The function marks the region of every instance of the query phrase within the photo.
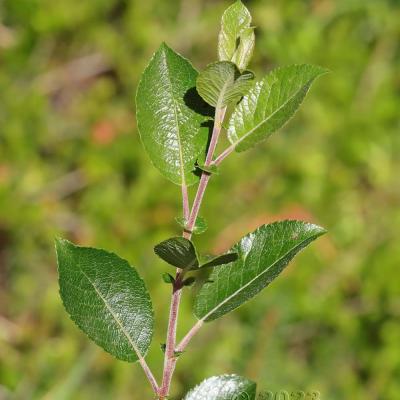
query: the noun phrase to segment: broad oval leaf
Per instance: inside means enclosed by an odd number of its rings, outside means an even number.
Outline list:
[[[205,380],[193,389],[185,396],[184,400],[254,400],[256,397],[256,384],[246,378],[236,375],[223,375],[211,377]]]
[[[252,84],[255,75],[249,71],[245,71],[242,75],[234,63],[226,61],[209,64],[205,70],[200,73],[197,79],[196,88],[201,97],[209,104],[217,108],[221,108],[239,101],[241,97],[247,93]]]
[[[245,70],[252,56],[255,42],[254,28],[250,26],[252,18],[250,13],[248,10],[240,0],[237,0],[234,4],[227,8],[222,17],[221,22],[221,27],[218,40],[218,50],[219,60],[224,61],[231,61],[235,63],[240,70]]]
[[[197,269],[199,265],[198,256],[194,244],[189,240],[185,238],[181,237],[174,237],[165,240],[154,247],[154,252],[162,259],[169,264],[178,268],[191,270],[192,269]]]
[[[229,140],[238,152],[246,150],[252,147],[259,142],[265,139],[275,131],[283,126],[294,114],[301,104],[315,78],[329,71],[321,67],[310,65],[293,65],[274,70],[262,80],[255,83],[233,112],[229,122],[228,133]]]
[[[138,87],[136,98],[138,128],[142,142],[152,162],[166,178],[179,185],[183,184],[190,185],[195,183],[199,178],[194,174],[196,159],[203,159],[206,151],[208,136],[208,128],[205,123],[208,119],[209,108],[198,95],[195,88],[198,74],[189,61],[169,48],[166,44],[162,44],[151,60],[143,74]]]
[[[207,322],[218,318],[238,307],[253,297],[272,282],[282,271],[296,254],[314,240],[326,232],[322,227],[300,221],[282,221],[259,227],[258,229],[242,238],[239,242],[232,247],[231,251],[237,253],[239,257],[235,262],[214,269],[210,277],[210,282],[205,284],[198,293],[194,307],[194,312],[197,318]]]
[[[114,254],[100,249],[77,246],[67,240],[57,239],[56,244],[59,277],[60,293],[64,306],[71,318],[88,337],[105,350],[120,360],[132,362],[144,357],[151,342],[154,322],[151,300],[144,283],[134,268],[126,261]]]

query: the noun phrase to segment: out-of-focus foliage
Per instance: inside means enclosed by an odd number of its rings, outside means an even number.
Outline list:
[[[246,0],[257,27],[257,51],[249,67],[257,73],[282,65],[305,62],[320,65],[333,71],[315,84],[301,111],[282,132],[277,133],[257,149],[226,158],[210,186],[202,213],[209,223],[207,234],[195,238],[200,251],[219,254],[258,225],[286,217],[306,219],[328,228],[329,233],[301,256],[272,286],[246,306],[205,327],[179,360],[173,394],[176,398],[208,376],[234,372],[254,380],[262,390],[318,390],[325,399],[398,399],[400,388],[400,316],[398,231],[400,224],[400,118],[400,4],[394,0]],[[170,288],[160,276],[170,268],[152,253],[153,245],[180,231],[173,218],[181,213],[179,188],[165,180],[151,165],[140,144],[135,122],[134,95],[141,71],[163,39],[200,68],[217,59],[216,47],[220,15],[229,2],[213,0],[106,0],[4,0],[0,2],[0,399],[149,399],[150,392],[139,366],[120,362],[95,347],[70,321],[58,296],[53,237],[60,234],[82,244],[106,248],[129,260],[141,272],[152,295],[157,320],[155,337],[148,356],[151,367],[160,367]],[[188,288],[180,315],[180,336],[195,322]]]

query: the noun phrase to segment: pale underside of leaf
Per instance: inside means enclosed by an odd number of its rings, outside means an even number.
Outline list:
[[[235,109],[229,121],[228,134],[229,140],[238,152],[246,150],[252,147],[259,142],[265,139],[285,124],[295,113],[301,104],[314,80],[319,76],[328,71],[318,66],[306,65],[293,65],[287,67],[279,68],[273,71],[262,80],[255,83]]]
[[[250,26],[252,18],[250,13],[241,1],[237,1],[224,12],[221,21],[221,27],[218,40],[218,48],[219,60],[224,61],[231,61],[236,63],[240,70],[244,70],[250,60],[254,46],[254,29]]]
[[[188,60],[173,51],[164,43],[154,55],[144,72],[138,87],[136,99],[138,128],[144,146],[153,164],[159,169],[162,174],[175,183],[181,185],[192,185],[199,179],[194,173],[196,160],[204,158],[208,137],[208,129],[204,123],[209,119],[207,106],[198,95],[195,89],[196,79],[198,74]]]
[[[114,254],[103,250],[76,246],[65,240],[57,240],[56,244],[59,274],[60,292],[64,305],[71,318],[78,326],[91,339],[109,353],[121,360],[132,362],[143,358],[151,342],[154,321],[150,297],[141,279],[134,268],[125,261]]]
[[[283,221],[261,226],[255,231],[242,238],[230,251],[238,253],[239,258],[233,263],[224,265],[214,270],[210,277],[210,282],[205,284],[197,295],[194,308],[194,313],[199,320],[210,321],[220,317],[241,305],[254,296],[271,283],[282,271],[296,254],[314,240],[326,232],[323,228],[300,221]]]
[[[254,400],[256,396],[256,384],[253,382],[243,377],[236,375],[222,375],[208,378],[202,382],[188,393],[183,400],[234,400],[232,399]]]

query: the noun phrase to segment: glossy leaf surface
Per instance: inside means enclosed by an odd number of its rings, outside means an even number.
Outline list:
[[[253,382],[243,377],[236,375],[222,375],[212,377],[205,380],[193,389],[185,396],[184,400],[254,400],[256,397],[256,384]]]
[[[251,27],[251,21],[252,19],[250,13],[241,1],[238,0],[225,11],[221,20],[221,28],[218,40],[218,50],[219,60],[224,61],[231,61],[235,63],[241,71],[245,70],[251,58],[253,52],[255,40],[254,33],[254,28]]]
[[[207,106],[201,99],[195,90],[196,80],[198,74],[188,60],[173,51],[167,45],[163,44],[154,55],[144,72],[139,84],[136,98],[137,110],[137,121],[141,139],[146,150],[152,162],[166,178],[179,185],[184,184],[191,185],[199,179],[193,174],[196,160],[204,158],[208,137],[208,129],[204,124],[207,119]]]
[[[220,317],[241,305],[253,297],[272,282],[282,271],[296,254],[314,240],[323,234],[325,230],[318,226],[300,221],[283,221],[261,226],[255,231],[247,235],[232,247],[231,251],[238,253],[239,258],[234,262],[215,269],[210,276],[211,282],[204,285],[196,297],[194,312],[197,318],[206,321],[210,321]]]
[[[105,350],[121,360],[132,362],[144,356],[151,342],[153,331],[153,312],[150,297],[141,278],[133,267],[126,261],[114,254],[103,250],[85,247],[79,247],[65,240],[56,240],[56,246],[59,276],[60,294],[65,307],[71,318],[78,326],[84,332],[95,342]]]
[[[314,80],[319,76],[328,71],[318,66],[308,65],[293,65],[274,70],[262,80],[255,83],[235,109],[229,121],[228,134],[229,141],[235,146],[235,150],[239,152],[249,149],[259,142],[265,139],[275,131],[283,126],[294,114],[300,106],[310,87]]]
[[[195,247],[191,241],[182,237],[174,237],[166,240],[158,244],[154,248],[154,252],[162,259],[169,264],[178,268],[185,269],[195,269],[199,266],[198,258]]]
[[[197,79],[196,88],[201,97],[209,104],[217,108],[221,108],[239,101],[242,96],[247,93],[252,84],[255,75],[249,71],[245,71],[242,75],[234,63],[226,61],[222,61],[208,65],[205,70],[200,73]]]
[[[201,260],[201,264],[199,268],[205,268],[214,267],[230,263],[237,260],[239,254],[235,253],[228,253],[218,256],[212,256],[205,258]]]

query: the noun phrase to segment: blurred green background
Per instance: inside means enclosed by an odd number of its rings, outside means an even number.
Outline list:
[[[252,13],[257,30],[256,52],[251,67],[259,75],[279,65],[294,63],[316,63],[333,71],[316,82],[298,115],[282,130],[257,149],[230,156],[222,165],[222,173],[211,182],[201,214],[210,222],[207,234],[196,238],[202,251],[223,251],[259,224],[283,218],[299,218],[319,223],[330,232],[300,255],[277,281],[253,301],[216,322],[206,325],[179,361],[172,393],[177,400],[192,386],[213,374],[238,373],[257,381],[261,390],[319,390],[323,399],[374,399],[395,400],[400,398],[400,251],[399,243],[400,201],[400,3],[396,0],[245,0]],[[148,360],[159,377],[169,297],[169,287],[161,282],[161,273],[170,269],[153,255],[152,245],[179,232],[173,218],[180,214],[180,189],[167,181],[152,167],[140,144],[135,121],[134,95],[140,74],[154,51],[163,40],[201,68],[216,59],[216,42],[220,17],[229,2],[216,0],[0,0],[0,399],[84,400],[89,399],[146,399],[152,396],[139,366],[119,362],[91,343],[70,321],[59,300],[53,238],[58,234],[81,244],[102,247],[118,253],[138,268],[150,289],[156,312],[156,332]],[[180,336],[195,322],[191,312],[191,291],[187,290],[181,311]]]

